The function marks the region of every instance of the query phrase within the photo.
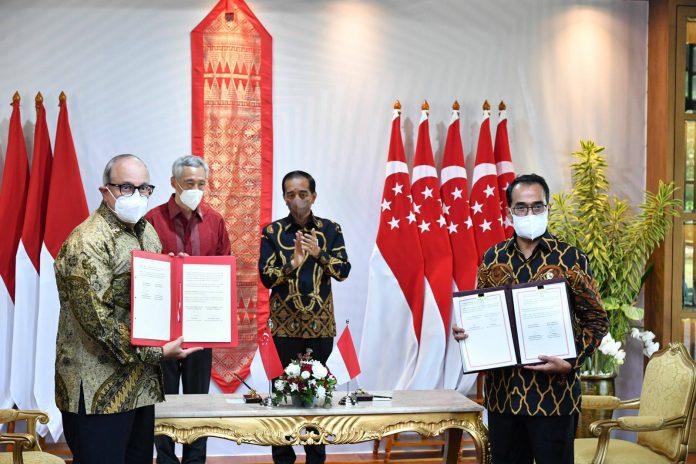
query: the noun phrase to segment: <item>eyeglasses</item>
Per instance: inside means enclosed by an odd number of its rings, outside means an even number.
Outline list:
[[[116,183],[108,183],[109,186],[118,187],[120,192],[122,196],[129,197],[133,195],[136,188],[141,196],[150,196],[155,188],[154,185],[147,184],[143,184],[139,186],[135,186],[130,183],[114,184]]]
[[[522,204],[518,204],[511,208],[513,215],[518,216],[526,216],[531,209],[532,215],[536,215],[542,214],[547,210],[547,205],[543,203],[539,202],[530,206]]]

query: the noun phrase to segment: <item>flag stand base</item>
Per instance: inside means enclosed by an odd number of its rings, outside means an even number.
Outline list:
[[[265,407],[271,408],[274,406],[273,403],[273,383],[271,379],[269,379],[268,396],[261,401],[261,404]]]
[[[339,400],[339,405],[343,405],[347,408],[351,408],[353,406],[357,404],[357,400],[355,398],[353,394],[348,394]]]
[[[347,408],[351,408],[353,406],[357,404],[357,399],[355,395],[355,393],[351,393],[350,390],[350,379],[346,384],[346,396],[345,396],[339,400],[339,405],[343,405]]]

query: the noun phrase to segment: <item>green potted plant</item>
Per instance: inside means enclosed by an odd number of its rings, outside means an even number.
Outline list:
[[[553,207],[550,212],[549,227],[552,233],[583,251],[588,257],[593,274],[599,286],[599,292],[609,317],[609,334],[612,340],[605,340],[603,350],[597,350],[592,358],[588,360],[583,370],[592,374],[612,374],[623,361],[623,355],[618,352],[617,342],[624,343],[632,325],[643,319],[644,309],[637,306],[638,297],[650,267],[646,267],[650,254],[664,239],[671,226],[673,217],[679,214],[681,201],[674,198],[675,187],[673,183],[660,182],[656,193],[646,191],[644,200],[635,213],[627,200],[617,198],[609,193],[609,185],[605,173],[608,164],[602,154],[604,147],[596,145],[594,141],[580,141],[581,150],[572,154],[578,161],[571,165],[573,186],[569,191],[553,195]]]
[[[631,328],[643,319],[644,310],[636,305],[643,284],[651,268],[647,263],[652,252],[664,239],[672,224],[672,218],[678,214],[682,202],[674,198],[675,188],[673,183],[660,182],[656,194],[646,190],[644,200],[634,212],[627,200],[619,199],[609,193],[610,189],[605,173],[607,162],[601,154],[605,149],[592,141],[580,141],[581,149],[572,154],[578,161],[571,165],[573,187],[568,191],[552,196],[554,205],[550,211],[549,228],[552,233],[584,252],[587,256],[609,319],[609,332],[591,358],[586,361],[581,375],[583,394],[614,394],[614,379],[626,353],[622,348],[629,334],[644,343],[644,352],[649,358],[659,345],[653,342],[654,333]],[[578,438],[591,436],[587,428],[594,420],[608,418],[605,411],[583,411],[577,433]]]

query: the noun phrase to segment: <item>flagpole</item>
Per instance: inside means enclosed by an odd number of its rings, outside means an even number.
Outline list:
[[[346,396],[339,400],[339,404],[343,404],[345,408],[350,408],[357,403],[355,397],[350,394],[350,384],[351,380],[350,377],[346,385]],[[346,326],[343,331],[345,331],[349,324],[349,319],[346,319]]]
[[[268,391],[268,395],[266,398],[262,400],[262,405],[269,408],[273,407],[272,394],[272,380],[269,379],[268,384],[269,384]]]

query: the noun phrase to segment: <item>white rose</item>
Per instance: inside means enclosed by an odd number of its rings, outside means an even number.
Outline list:
[[[602,339],[598,348],[601,351],[606,354],[605,350],[608,345],[614,342],[614,341],[610,333],[607,333]]]
[[[317,389],[316,395],[318,398],[322,398],[326,396],[326,391],[325,387],[321,386],[318,386]]]
[[[310,373],[309,371],[302,371],[300,375],[301,378],[306,380],[307,379],[309,378],[311,374]]]
[[[278,390],[282,390],[285,388],[286,382],[282,380],[276,380],[274,384],[275,388]]]
[[[649,358],[657,351],[658,351],[660,346],[659,342],[653,343],[651,342],[650,344],[646,344],[646,345],[643,351],[644,355],[648,357]]]
[[[626,356],[626,352],[623,349],[619,349],[615,355],[614,356],[614,357],[619,364],[623,364],[624,361]]]
[[[298,364],[292,363],[286,367],[285,372],[288,376],[296,376],[300,374],[300,367]]]
[[[612,338],[611,341],[607,341],[602,343],[599,348],[602,353],[609,356],[615,356],[621,347],[621,342],[617,341],[613,341]]]
[[[321,379],[325,378],[328,373],[328,372],[327,368],[320,364],[314,364],[312,370],[313,374],[315,378],[320,379]]]

